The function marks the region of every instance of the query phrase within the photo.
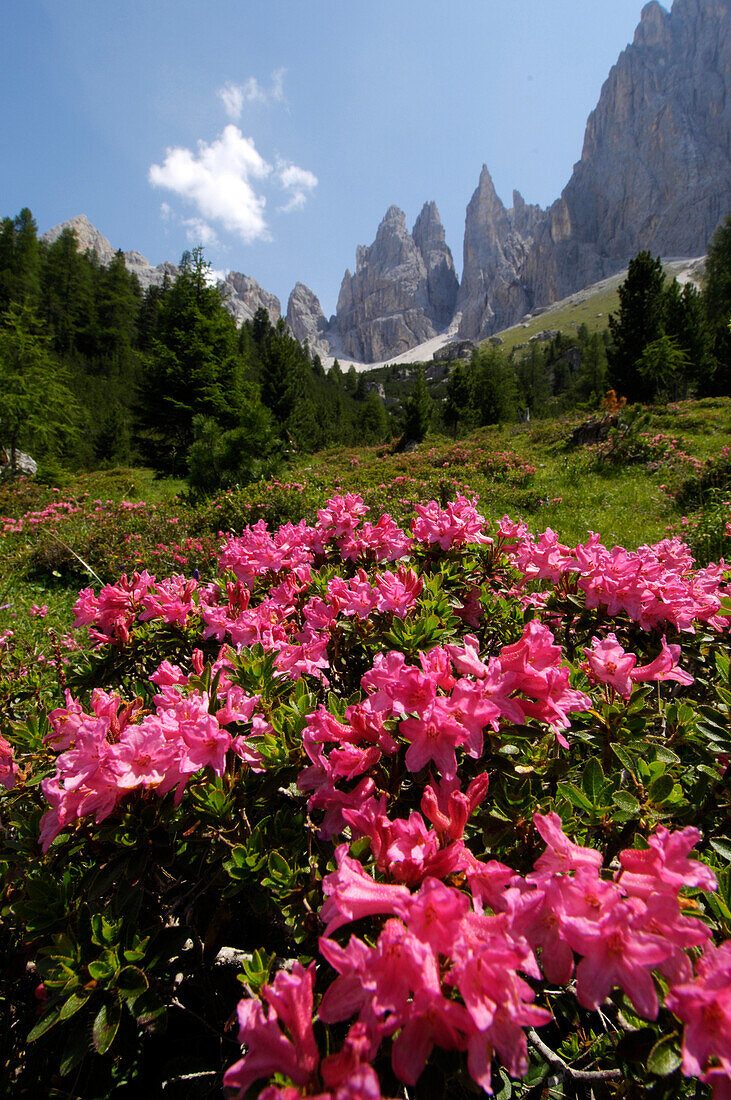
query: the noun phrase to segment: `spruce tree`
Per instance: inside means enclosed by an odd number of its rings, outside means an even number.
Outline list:
[[[626,397],[628,401],[651,400],[654,396],[652,380],[649,375],[640,375],[637,365],[646,346],[659,339],[664,333],[665,312],[664,275],[659,257],[654,259],[649,251],[642,251],[630,262],[626,279],[619,288],[620,311],[609,316],[609,327],[612,339],[609,353],[610,381],[617,394]]]
[[[3,316],[0,326],[0,443],[7,453],[11,472],[16,473],[18,451],[26,447],[34,452],[35,457],[57,452],[64,441],[73,436],[79,412],[69,387],[65,370],[52,358],[47,339],[42,333],[36,315],[28,305],[13,304]]]
[[[400,446],[421,442],[426,436],[430,426],[433,410],[433,403],[428,391],[422,368],[419,365],[413,392],[404,404],[403,434]]]

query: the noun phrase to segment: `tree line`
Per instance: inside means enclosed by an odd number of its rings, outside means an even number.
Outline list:
[[[344,375],[337,364],[326,374],[320,359],[292,337],[282,319],[273,325],[263,308],[238,330],[199,247],[182,255],[178,276],[143,292],[135,275],[127,271],[121,251],[106,266],[91,252],[79,253],[75,233],[66,228],[52,244],[40,240],[30,210],[0,222],[0,443],[8,452],[25,449],[37,457],[83,469],[108,464],[150,463],[162,473],[186,475],[202,488],[246,481],[272,470],[286,451],[312,451],[332,444],[389,439],[395,429],[380,397],[361,382],[354,370]]]
[[[438,371],[392,367],[364,374],[334,365],[326,372],[319,357],[294,339],[282,319],[273,325],[264,308],[238,330],[199,247],[183,254],[178,276],[143,292],[119,251],[106,266],[91,252],[79,253],[74,232],[66,228],[52,244],[40,240],[29,209],[0,223],[0,443],[13,463],[21,448],[47,462],[57,460],[76,469],[145,462],[164,474],[184,476],[201,492],[270,475],[289,452],[311,452],[334,444],[375,443],[399,436],[403,444],[422,439],[431,427],[456,435],[477,426],[598,406],[610,388],[632,403],[731,393],[731,216],[719,227],[709,246],[703,290],[666,280],[660,260],[643,251],[632,262],[619,292],[619,308],[604,332],[590,333],[586,327],[510,353],[487,342],[441,377]]]

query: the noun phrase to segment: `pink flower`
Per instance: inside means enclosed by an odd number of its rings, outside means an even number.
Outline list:
[[[668,645],[664,636],[661,642],[662,647],[661,652],[650,664],[635,668],[631,673],[631,679],[635,682],[672,680],[687,686],[693,683],[694,679],[690,674],[679,669],[678,664],[681,649],[679,645]]]
[[[19,769],[14,760],[14,750],[11,746],[0,733],[0,783],[7,790],[13,789],[16,783]]]
[[[601,869],[602,861],[601,853],[593,849],[576,845],[563,832],[561,818],[552,810],[547,816],[535,812],[533,819],[536,828],[547,845],[547,850],[535,862],[536,871],[543,873],[567,872],[577,870],[583,867]]]
[[[672,988],[666,998],[666,1004],[684,1024],[682,1071],[685,1075],[697,1077],[714,1088],[714,1099],[726,1100],[731,1093],[731,941],[727,940],[717,948],[709,945],[697,965],[697,978]]]
[[[665,826],[658,826],[654,834],[648,838],[648,849],[624,849],[619,856],[622,870],[618,877],[619,884],[630,895],[646,899],[655,894],[662,893],[676,896],[683,887],[713,891],[717,889],[716,878],[712,871],[698,860],[687,859],[689,851],[701,840],[701,833],[692,826],[671,833]]]
[[[238,1090],[235,1095],[241,1100],[253,1082],[280,1072],[302,1087],[312,1080],[318,1065],[319,1055],[312,1030],[313,996],[315,969],[314,963],[306,970],[296,961],[291,974],[281,971],[276,976],[273,983],[263,987],[263,996],[269,1003],[268,1016],[264,1014],[261,1003],[253,999],[240,1001],[237,1010],[239,1025],[238,1041],[247,1047],[247,1053],[225,1072],[224,1087]],[[289,1036],[282,1030],[282,1026],[287,1029]]]
[[[336,849],[337,870],[323,878],[323,891],[327,899],[321,909],[321,918],[326,925],[325,936],[329,935],[342,925],[367,916],[386,914],[400,915],[407,912],[411,897],[409,890],[404,886],[385,885],[375,882],[364,870],[359,862],[348,855],[348,846],[344,844]]]
[[[644,905],[636,898],[625,901],[618,901],[596,919],[566,915],[562,920],[565,937],[573,949],[584,956],[577,968],[577,998],[585,1008],[596,1009],[604,1001],[613,986],[620,985],[640,1015],[648,1019],[655,1019],[658,1011],[657,995],[651,975],[652,968],[672,955],[673,946],[661,937],[643,930]]]
[[[635,655],[626,653],[613,632],[604,639],[592,638],[592,650],[586,650],[589,667],[594,677],[602,682],[611,685],[623,698],[629,698],[632,690],[632,681],[630,674],[636,663],[637,659]]]

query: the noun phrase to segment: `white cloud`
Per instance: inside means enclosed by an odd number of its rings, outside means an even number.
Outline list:
[[[266,198],[254,190],[251,181],[265,181],[273,169],[257,151],[252,140],[243,136],[235,125],[227,125],[220,136],[209,144],[200,140],[196,156],[189,148],[168,148],[163,164],[150,166],[148,177],[153,186],[165,188],[194,204],[202,220],[220,222],[228,231],[236,233],[246,244],[270,238],[264,214]]]
[[[243,92],[241,86],[229,82],[218,90],[218,95],[222,101],[227,115],[234,121],[238,121],[241,115],[243,108]]]
[[[310,171],[280,160],[277,163],[277,177],[281,185],[289,194],[289,201],[279,210],[286,212],[302,208],[309,196],[314,190],[318,183],[317,177]]]
[[[282,68],[272,71],[270,87],[266,88],[260,84],[256,78],[252,76],[247,78],[243,83],[239,84],[230,81],[218,90],[217,94],[222,101],[227,115],[234,121],[238,121],[242,114],[245,103],[265,105],[271,102],[284,102],[284,94],[283,81],[286,70]]]
[[[195,246],[212,247],[219,243],[215,230],[206,222],[198,218],[185,219],[182,223],[186,229],[186,235],[191,244]]]

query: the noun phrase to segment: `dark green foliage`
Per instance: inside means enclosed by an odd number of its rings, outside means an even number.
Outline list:
[[[199,248],[183,255],[179,276],[160,300],[157,321],[141,389],[141,420],[146,430],[144,443],[156,466],[176,472],[193,440],[193,418],[198,415],[215,418],[228,427],[234,427],[241,402],[239,365],[237,361],[237,336],[234,321],[225,309],[218,291],[209,283],[209,269]]]
[[[517,381],[514,368],[498,348],[488,344],[483,346],[477,354],[475,362],[476,372],[476,402],[481,424],[486,425],[516,420],[518,408],[518,396]]]
[[[213,419],[198,415],[193,420],[194,440],[188,452],[188,481],[195,491],[207,494],[222,488],[236,488],[273,474],[281,460],[280,450],[269,412],[261,403],[253,392],[251,400],[242,407],[239,424],[233,429],[225,430]]]
[[[461,362],[457,362],[450,374],[448,382],[444,407],[442,413],[444,423],[456,439],[459,426],[468,427],[474,419],[474,372]]]
[[[642,251],[630,262],[626,279],[619,289],[620,308],[618,314],[610,314],[609,325],[612,341],[610,352],[610,380],[615,390],[629,401],[650,400],[654,395],[652,381],[638,373],[637,366],[645,347],[657,340],[664,334],[665,309],[665,278],[659,257],[654,259],[648,251]]]
[[[364,444],[371,444],[380,442],[388,437],[390,433],[389,418],[381,398],[375,389],[370,389],[357,414],[357,433],[359,441]]]
[[[28,305],[12,305],[4,315],[0,329],[0,444],[7,450],[11,472],[15,474],[17,453],[21,449],[32,450],[34,457],[57,453],[61,442],[73,435],[77,410],[64,373],[51,357],[47,338],[42,334],[35,314]]]
[[[13,303],[27,304],[33,306],[37,304],[40,288],[39,278],[40,266],[40,250],[38,241],[36,224],[29,209],[24,207],[14,219],[4,218],[0,226],[0,312],[4,311]]]
[[[731,303],[731,214],[718,227],[709,244],[706,262],[706,280],[703,290],[703,302],[710,331],[710,339],[718,370],[712,387],[715,393],[728,394],[731,387]]]
[[[421,367],[419,366],[413,391],[405,403],[404,408],[403,434],[401,442],[402,446],[412,443],[419,443],[425,438],[430,426],[433,410],[433,403],[429,394]]]

